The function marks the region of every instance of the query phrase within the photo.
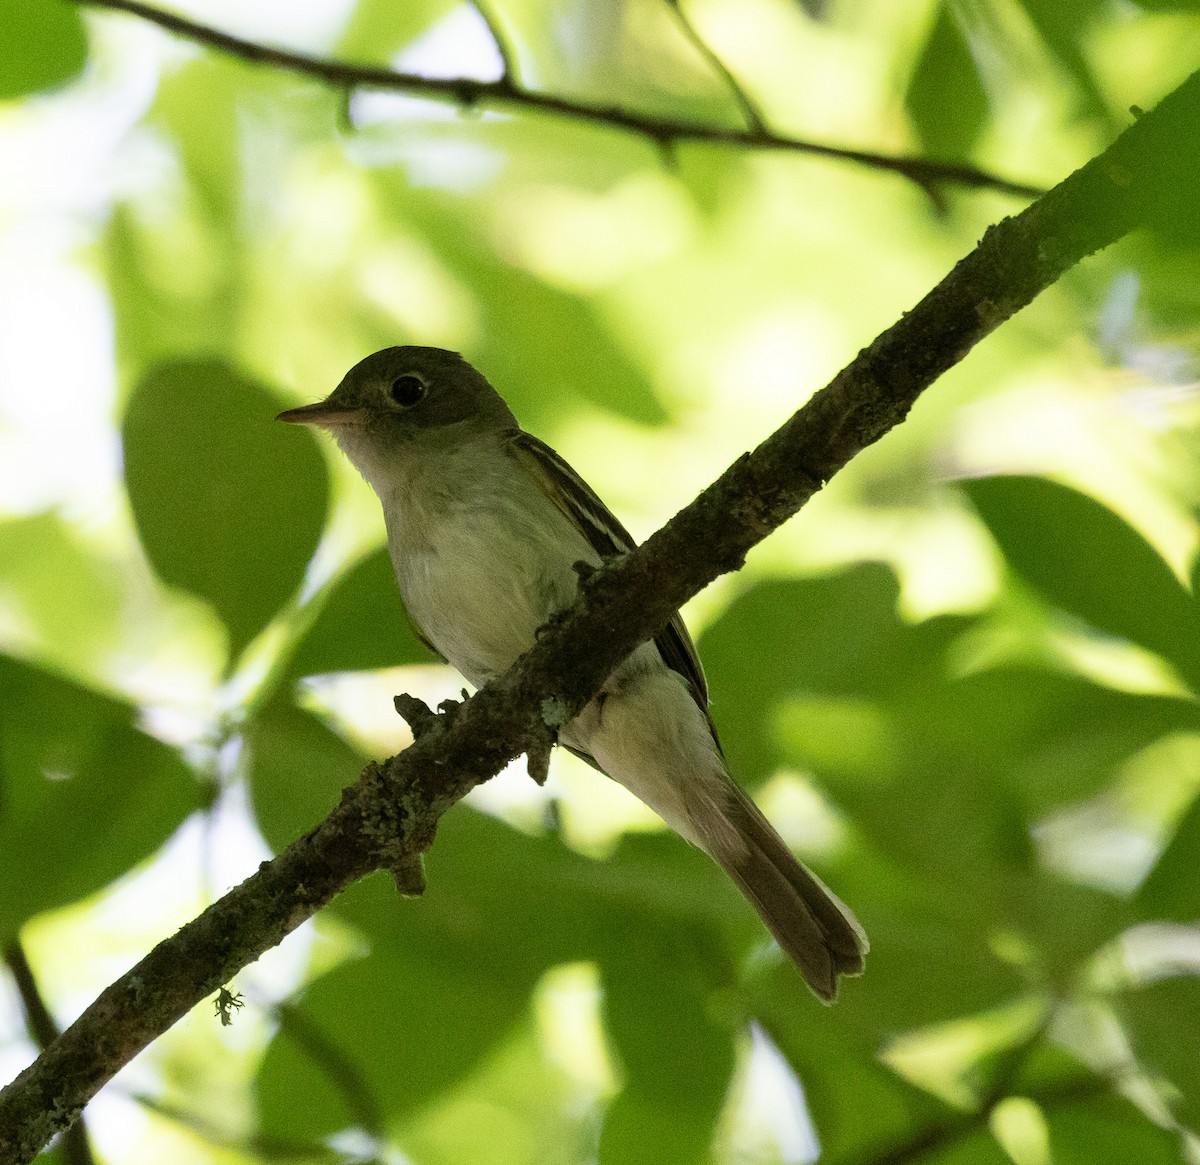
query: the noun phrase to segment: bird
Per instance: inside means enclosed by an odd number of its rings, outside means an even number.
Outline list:
[[[478,688],[502,674],[534,643],[538,630],[574,601],[579,583],[578,561],[596,567],[636,546],[626,529],[570,465],[545,443],[521,428],[507,404],[482,373],[455,351],[404,344],[377,352],[356,363],[326,399],[279,413],[279,420],[324,428],[375,492],[382,506],[389,553],[405,609],[422,639]],[[800,862],[728,770],[708,708],[707,687],[699,656],[678,612],[654,640],[642,644],[612,672],[597,695],[559,731],[558,742],[630,791],[678,834],[710,856],[736,884],[819,999],[833,1002],[840,976],[861,975],[869,943],[853,913],[813,872]]]

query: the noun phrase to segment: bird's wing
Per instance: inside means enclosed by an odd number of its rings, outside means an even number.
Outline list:
[[[515,459],[534,479],[542,491],[574,525],[602,559],[612,558],[634,548],[637,543],[599,497],[555,451],[535,437],[519,429],[510,436],[508,447]],[[665,663],[686,679],[695,702],[707,716],[707,687],[699,657],[678,611],[654,641]]]

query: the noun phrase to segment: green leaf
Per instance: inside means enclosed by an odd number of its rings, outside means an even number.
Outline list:
[[[402,1124],[393,1137],[405,1160],[426,1165],[462,1165],[466,1162],[485,1162],[489,1165],[575,1165],[595,1159],[597,1108],[590,1095],[582,1095],[578,1077],[572,1070],[577,1059],[572,1048],[565,1057],[547,1045],[545,1012],[530,1008],[509,1038],[473,1072],[469,1081]],[[542,998],[556,994],[553,987]]]
[[[1055,1165],[1094,1165],[1098,1162],[1127,1162],[1139,1165],[1178,1165],[1185,1160],[1176,1134],[1153,1123],[1127,1100],[1106,1091],[1093,1097],[1066,1105],[1044,1105],[1049,1131],[1051,1158]]]
[[[528,836],[462,805],[444,817],[426,861],[428,888],[419,900],[402,900],[386,877],[371,878],[342,895],[329,909],[361,935],[371,955],[328,974],[308,989],[302,1007],[305,1018],[325,1033],[368,1085],[375,1104],[387,1120],[403,1119],[472,1072],[526,1012],[530,993],[549,968],[586,959],[598,963],[602,980],[629,985],[635,960],[645,973],[644,991],[655,1007],[626,1022],[662,1029],[659,1038],[677,1051],[670,1029],[678,1012],[679,1030],[698,1041],[694,1101],[678,1100],[665,1084],[660,1119],[668,1126],[679,1104],[689,1113],[683,1127],[708,1131],[731,1036],[712,1028],[699,1001],[719,974],[705,968],[731,966],[723,935],[726,912],[733,911],[739,936],[762,937],[752,913],[729,886],[727,897],[712,889],[722,884],[719,872],[675,837],[650,838],[663,861],[585,859],[551,836]],[[263,1128],[295,1136],[325,1136],[353,1118],[331,1074],[284,1033],[273,1040],[259,1076]],[[662,1069],[645,1037],[632,1036],[623,1052],[645,1072]],[[633,1090],[650,1101],[648,1076]],[[621,1003],[621,1017],[629,1017],[637,1001]]]
[[[734,1061],[731,1030],[716,1019],[709,1001],[714,985],[685,934],[664,926],[655,933],[643,931],[638,941],[612,945],[602,964],[605,1026],[620,1061],[624,1087],[608,1109],[601,1137],[599,1159],[602,1165],[654,1165],[662,1161],[701,1162],[710,1160],[714,1129],[727,1092]]]
[[[1200,0],[1133,0],[1138,7],[1148,12],[1195,12],[1200,10]]]
[[[964,483],[964,489],[999,544],[1013,570],[1050,602],[1102,631],[1142,645],[1171,661],[1190,682],[1200,684],[1200,608],[1156,551],[1131,527],[1101,504],[1074,489],[1037,477],[1012,476],[987,478]]]
[[[940,668],[944,651],[965,624],[959,619],[934,619],[914,628],[902,622],[897,611],[899,586],[890,568],[870,562],[827,577],[761,583],[737,598],[700,639],[699,647],[709,681],[714,716],[733,771],[745,784],[757,785],[784,761],[786,752],[776,744],[775,722],[781,702],[797,693],[870,701],[895,688],[919,683],[929,669]]]
[[[1104,0],[1021,0],[1022,6],[1050,52],[1073,82],[1088,113],[1109,120],[1104,94],[1091,63],[1091,54],[1084,51],[1084,40],[1091,32],[1091,26],[1104,7]]]
[[[138,532],[151,563],[163,580],[209,601],[229,629],[231,658],[235,658],[298,588],[324,526],[328,492],[327,467],[313,437],[303,429],[276,425],[273,419],[282,404],[270,391],[221,363],[214,361],[160,364],[136,387],[123,422],[126,482]]]
[[[63,0],[0,0],[0,94],[0,100],[16,98],[42,90],[56,88],[74,79],[82,70],[87,60],[88,40],[82,18],[76,6]]]
[[[8,941],[29,917],[94,893],[153,853],[199,803],[198,784],[173,750],[133,727],[134,708],[9,657],[0,656],[0,885],[0,940]]]
[[[660,425],[668,418],[665,409],[627,353],[586,300],[560,290],[497,257],[493,241],[481,229],[473,203],[460,206],[420,195],[389,171],[378,171],[379,193],[405,221],[417,227],[449,273],[471,288],[484,329],[467,354],[503,395],[524,427],[536,433],[542,425],[558,421],[582,400],[648,425]],[[393,323],[378,334],[379,347],[396,342]]]
[[[967,40],[950,4],[944,3],[939,6],[931,32],[918,61],[905,98],[906,107],[926,151],[933,157],[955,159],[969,155],[985,124],[988,113],[988,99]]]
[[[1200,915],[1200,879],[1196,876],[1200,867],[1200,797],[1196,797],[1184,814],[1173,835],[1134,898],[1133,906],[1138,918],[1192,922]]]
[[[371,952],[368,957],[340,966],[308,989],[301,1008],[306,1022],[323,1032],[361,1079],[376,1108],[389,1120],[404,1117],[473,1070],[524,1014],[531,991],[545,969],[562,959],[549,957],[546,942],[560,952],[566,940],[576,949],[561,889],[536,881],[546,846],[468,810],[458,808],[441,823],[437,844],[428,858],[429,888],[421,900],[401,900],[389,878],[376,876],[354,886],[336,901],[333,912],[359,930]],[[283,1031],[271,1044],[259,1074],[258,1088],[264,1131],[319,1138],[337,1130],[354,1116],[338,1086],[339,1073],[331,1073]]]
[[[308,988],[301,1006],[302,1024],[320,1034],[320,1041],[298,1040],[286,1022],[267,1050],[256,1080],[263,1133],[305,1139],[325,1137],[348,1125],[363,1124],[363,1109],[378,1111],[389,1122],[405,1117],[469,1073],[512,1029],[524,1013],[534,982],[458,944],[435,941],[428,945],[399,941],[402,924],[388,928],[386,914],[402,920],[418,905],[398,898],[390,879],[377,875],[347,891],[359,906],[369,897],[377,923],[367,935],[374,948],[369,956],[341,965]]]
[[[334,54],[340,59],[387,63],[397,50],[427,31],[456,7],[455,0],[414,0],[398,6],[389,0],[357,0]]]
[[[995,779],[1017,796],[1025,815],[1033,821],[1053,808],[1091,797],[1108,786],[1118,765],[1144,747],[1174,731],[1200,728],[1200,708],[1188,700],[1121,692],[1066,673],[1016,666],[1001,667],[914,692],[896,702],[893,717],[905,725],[908,753],[901,759],[914,770],[933,761],[961,771],[995,773]]]
[[[35,641],[33,649],[40,655],[54,658],[56,665],[83,673],[118,646],[124,595],[121,576],[114,567],[84,546],[73,529],[55,513],[45,513],[0,524],[0,601],[16,610],[20,622],[29,626]]]
[[[769,993],[756,999],[754,1013],[803,1084],[805,1096],[822,1148],[822,1158],[833,1162],[884,1159],[884,1150],[907,1143],[919,1130],[950,1117],[949,1107],[899,1076],[877,1058],[875,1041],[842,1012],[844,999],[831,1009],[806,1006],[793,995],[777,991],[773,982]],[[877,973],[872,965],[867,975]]]
[[[867,884],[862,877],[836,879],[835,888],[854,908],[873,944],[863,978],[845,983],[837,1005],[838,1022],[878,1038],[894,1030],[930,1026],[1000,1006],[1012,998],[1023,986],[1019,969],[997,958],[989,942],[1001,923],[990,907],[1001,897],[991,880],[980,877],[944,897],[938,881],[897,874],[890,885]]]
[[[1200,976],[1179,976],[1152,983],[1122,996],[1121,1011],[1138,1061],[1153,1075],[1165,1078],[1175,1095],[1168,1097],[1177,1118],[1192,1130],[1200,1130],[1200,1061],[1192,1035],[1200,1030]]]
[[[336,580],[322,599],[320,612],[295,648],[289,671],[295,676],[384,668],[403,664],[431,662],[436,657],[416,636],[401,601],[387,548],[379,548],[360,559]]]
[[[245,730],[250,791],[257,822],[267,842],[278,853],[318,823],[336,806],[341,789],[355,783],[367,759],[313,715],[281,700],[274,701],[259,710]]]

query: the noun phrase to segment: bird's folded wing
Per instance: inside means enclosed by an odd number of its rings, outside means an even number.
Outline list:
[[[508,446],[514,458],[534,479],[540,488],[575,526],[601,558],[611,558],[634,548],[637,543],[600,498],[555,451],[535,437],[519,429],[511,435]],[[707,716],[707,687],[700,661],[681,616],[677,612],[654,640],[665,663],[686,679],[696,703]]]

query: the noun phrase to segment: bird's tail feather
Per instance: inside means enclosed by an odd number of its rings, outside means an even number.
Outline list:
[[[737,838],[736,844],[727,844],[728,833],[704,847],[735,882],[781,946],[798,967],[811,989],[824,1001],[832,1002],[836,996],[839,975],[860,975],[870,943],[851,911],[827,888],[819,878],[799,862],[751,799],[730,781],[730,798],[723,813]]]

